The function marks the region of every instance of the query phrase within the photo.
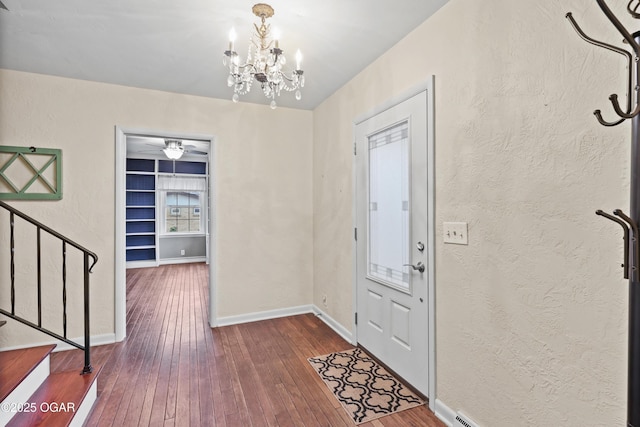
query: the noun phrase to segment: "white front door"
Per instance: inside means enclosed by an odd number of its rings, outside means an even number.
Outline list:
[[[429,205],[432,195],[428,193],[427,95],[426,90],[356,125],[356,204],[357,337],[358,343],[425,395],[428,396],[429,373],[428,364],[429,327],[428,298]]]

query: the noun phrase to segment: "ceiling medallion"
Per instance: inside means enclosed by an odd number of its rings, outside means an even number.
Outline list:
[[[290,92],[295,91],[295,99],[301,100],[301,89],[304,85],[305,80],[301,67],[302,55],[298,49],[295,57],[296,61],[296,68],[288,73],[283,70],[286,60],[283,50],[279,48],[279,38],[277,34],[272,38],[270,34],[271,26],[266,24],[266,19],[274,16],[274,10],[269,4],[259,3],[253,6],[252,11],[261,21],[260,25],[254,24],[255,34],[251,37],[246,59],[244,62],[235,50],[235,45],[236,34],[234,29],[230,30],[228,50],[224,52],[223,64],[229,68],[229,75],[227,81],[228,86],[233,88],[234,92],[232,100],[238,103],[240,95],[246,95],[250,90],[254,81],[258,81],[265,96],[271,99],[270,107],[276,109],[276,97],[280,95],[282,90]]]

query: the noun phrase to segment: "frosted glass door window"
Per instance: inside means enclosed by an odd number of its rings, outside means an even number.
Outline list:
[[[410,226],[410,187],[410,163],[408,122],[406,121],[368,137],[369,163],[368,189],[369,203],[368,242],[368,278],[403,290],[410,291],[410,273],[405,264],[409,264]]]

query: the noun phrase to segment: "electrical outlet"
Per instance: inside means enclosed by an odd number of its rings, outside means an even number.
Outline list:
[[[184,256],[185,254],[185,249],[182,249],[180,252],[181,256]]]
[[[322,298],[322,302],[324,307],[327,307],[328,306],[327,301],[327,297],[325,293]]]
[[[444,243],[464,245],[468,245],[468,227],[466,222],[443,222],[443,235]]]

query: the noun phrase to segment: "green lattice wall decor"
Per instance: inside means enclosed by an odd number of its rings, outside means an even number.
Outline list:
[[[62,200],[62,151],[58,149],[52,149],[29,147],[0,146],[0,199],[11,200]]]

